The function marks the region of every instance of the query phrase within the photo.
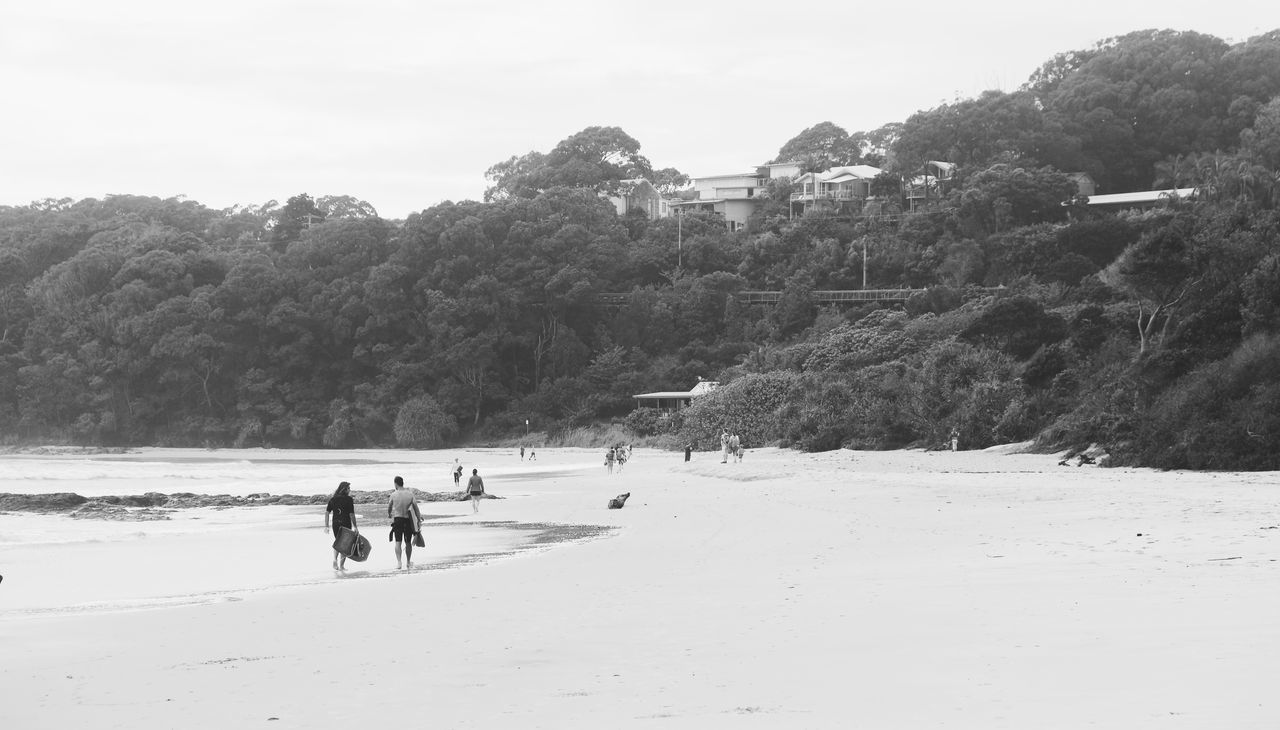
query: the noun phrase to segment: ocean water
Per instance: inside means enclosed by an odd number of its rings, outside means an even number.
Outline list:
[[[487,478],[518,478],[523,482],[553,474],[585,469],[596,462],[595,450],[561,449],[545,453],[540,461],[521,461],[516,451],[488,449],[421,451],[351,450],[237,450],[141,449],[122,454],[0,455],[0,492],[24,494],[76,493],[86,497],[143,494],[148,492],[247,495],[257,493],[310,495],[331,493],[340,481],[349,481],[353,490],[391,490],[393,477],[402,475],[407,486],[427,491],[453,491],[452,471],[456,462],[464,467],[464,477],[475,467]]]
[[[346,574],[331,570],[333,535],[324,531],[324,506],[207,507],[160,511],[167,519],[144,521],[70,518],[67,514],[0,513],[0,621],[68,612],[129,610],[242,599],[247,593],[327,582],[399,578],[382,503],[357,505],[357,522],[374,547],[366,563],[348,561]],[[466,469],[479,468],[489,484],[501,484],[504,498],[532,497],[555,477],[570,477],[595,464],[595,452],[565,450],[536,462],[520,461],[517,454],[487,450],[421,452],[375,451],[215,451],[147,449],[123,455],[0,455],[0,491],[18,494],[76,493],[86,497],[141,494],[149,492],[243,495],[258,493],[311,495],[331,493],[339,480],[350,481],[354,489],[390,490],[394,475],[403,475],[407,485],[428,491],[453,491],[452,471],[456,458]],[[415,551],[415,569],[425,571],[473,565],[564,541],[601,535],[601,529],[475,521],[466,503],[422,503],[427,547]]]

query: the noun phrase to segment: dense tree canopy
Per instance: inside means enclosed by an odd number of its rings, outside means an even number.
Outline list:
[[[0,438],[8,442],[54,440],[103,444],[421,446],[523,434],[526,419],[540,433],[614,419],[648,435],[708,444],[730,423],[755,446],[768,440],[804,448],[936,446],[954,426],[966,448],[1034,438],[1049,449],[1104,444],[1116,462],[1202,468],[1280,468],[1280,99],[1280,34],[1270,33],[1233,46],[1201,34],[1146,30],[1053,58],[1018,91],[958,100],[871,131],[849,134],[830,121],[814,125],[783,145],[778,155],[813,165],[874,160],[892,173],[875,182],[884,210],[905,210],[910,182],[927,159],[956,162],[959,172],[921,210],[891,217],[820,209],[789,217],[785,181],[768,188],[747,230],[730,232],[714,213],[690,213],[677,220],[617,215],[605,196],[628,177],[649,176],[668,193],[688,183],[674,167],[654,171],[635,140],[617,127],[588,127],[544,152],[515,156],[490,168],[485,202],[445,202],[392,222],[355,196],[295,197],[217,211],[190,200],[118,195],[99,200],[50,199],[0,210]],[[1198,191],[1144,211],[1101,213],[1072,203],[1078,169],[1113,190],[1142,189],[1159,180]],[[719,392],[677,418],[632,411],[635,392],[688,388],[700,377],[723,381]],[[822,306],[816,289],[917,288],[905,303]],[[742,291],[780,291],[777,304],[748,303]]]

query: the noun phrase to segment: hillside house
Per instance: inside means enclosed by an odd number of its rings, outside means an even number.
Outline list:
[[[870,187],[872,180],[883,172],[880,168],[867,165],[836,166],[822,172],[809,172],[794,178],[793,182],[800,186],[800,190],[791,195],[792,213],[799,214],[812,207],[830,207],[836,209],[852,206],[859,209],[870,195]]]
[[[676,209],[677,213],[692,210],[713,212],[722,216],[730,230],[737,230],[745,226],[748,219],[755,208],[755,196],[764,188],[768,178],[762,178],[756,172],[709,176],[693,179],[693,189],[696,197],[692,200],[672,202],[672,207]]]
[[[954,163],[932,160],[925,163],[922,174],[908,179],[904,181],[904,195],[906,199],[908,210],[913,212],[926,205],[932,200],[939,200],[945,195],[949,183],[954,179],[957,167]]]
[[[737,230],[745,226],[756,205],[756,201],[770,180],[780,178],[792,178],[800,174],[801,166],[796,162],[760,164],[753,172],[706,176],[693,179],[694,200],[672,202],[675,212],[694,210],[713,212],[722,216],[730,230]]]
[[[620,217],[633,210],[643,211],[652,220],[670,216],[670,204],[650,182],[642,177],[620,181],[617,193],[608,197]]]

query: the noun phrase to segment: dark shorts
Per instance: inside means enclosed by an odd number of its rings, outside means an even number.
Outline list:
[[[412,543],[412,537],[415,533],[412,520],[406,517],[397,517],[392,520],[391,531],[395,542],[401,542]]]

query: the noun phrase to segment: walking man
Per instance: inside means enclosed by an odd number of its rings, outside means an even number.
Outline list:
[[[467,491],[471,499],[473,507],[473,513],[478,513],[479,504],[484,494],[484,485],[483,480],[478,474],[478,469],[473,469],[472,477],[470,477]]]
[[[407,565],[408,569],[412,570],[412,555],[414,536],[417,532],[421,521],[421,513],[411,490],[405,489],[402,477],[396,476],[394,480],[395,490],[391,493],[386,514],[391,520],[391,537],[395,543],[394,550],[397,562],[397,570]],[[401,563],[402,543],[403,541],[405,562]]]

